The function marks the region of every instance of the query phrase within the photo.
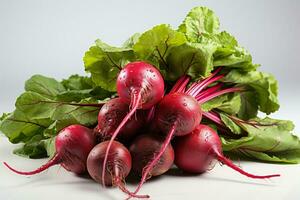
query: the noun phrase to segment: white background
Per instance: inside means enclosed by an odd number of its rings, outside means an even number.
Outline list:
[[[296,132],[300,132],[300,121],[298,116],[300,97],[299,91],[300,35],[299,17],[300,1],[265,1],[257,0],[237,1],[222,1],[218,0],[202,1],[173,0],[159,1],[117,1],[85,0],[87,1],[35,0],[20,1],[12,0],[0,0],[0,112],[10,112],[14,107],[14,102],[17,96],[23,91],[24,81],[32,75],[37,73],[61,79],[75,73],[84,74],[82,58],[84,53],[97,37],[110,44],[119,45],[131,35],[136,32],[141,32],[159,23],[168,23],[175,27],[180,24],[186,14],[192,7],[200,5],[210,6],[220,18],[221,27],[236,36],[237,40],[251,52],[255,63],[262,64],[261,70],[273,73],[279,81],[281,110],[272,117],[294,120],[296,127]],[[282,177],[271,181],[250,180],[245,178],[225,167],[218,166],[212,171],[202,176],[190,177],[184,177],[168,175],[150,182],[143,187],[143,192],[151,194],[153,199],[231,199],[261,199],[270,198],[274,200],[285,199],[299,199],[300,195],[299,189],[300,183],[299,177],[300,165],[276,165],[257,163],[243,163],[242,167],[250,172],[262,174],[269,173],[282,173]],[[117,190],[104,190],[90,180],[77,177],[65,172],[62,168],[54,167],[46,172],[30,178],[15,175],[9,172],[0,164],[0,199],[71,199],[122,199],[122,195]],[[26,160],[10,153],[15,146],[8,143],[5,137],[0,136],[0,161],[5,160],[22,169],[32,169],[46,160]]]

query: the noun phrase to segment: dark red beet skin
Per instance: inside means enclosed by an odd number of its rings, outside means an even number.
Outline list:
[[[204,125],[199,125],[192,133],[185,136],[177,137],[176,136],[174,144],[175,156],[175,164],[181,169],[187,172],[194,173],[202,173],[208,170],[213,168],[216,161],[216,156],[215,152],[222,152],[221,146],[221,142],[218,136],[216,139],[216,135],[211,132],[215,130],[213,130],[209,127]],[[209,139],[213,142],[209,142],[207,138],[211,138]]]
[[[141,61],[133,62],[126,65],[120,72],[118,76],[117,83],[117,91],[119,95],[128,105],[133,103],[132,94],[133,92],[137,93],[141,92],[141,100],[138,107],[144,109],[149,109],[160,100],[161,100],[164,94],[164,82],[163,78],[158,70],[153,66],[145,62]]]
[[[110,139],[112,135],[128,112],[129,112],[129,108],[128,104],[121,100],[121,98],[114,98],[105,103],[99,112],[98,117],[98,123],[96,131],[96,137],[99,142],[105,140]],[[118,140],[126,142],[130,140],[137,132],[143,125],[143,117],[141,112],[137,112],[136,114],[129,119],[125,125],[121,129],[117,137]]]
[[[86,172],[86,161],[89,153],[94,146],[95,142],[93,135],[93,131],[92,130],[81,125],[71,125],[58,132],[60,133],[56,136],[55,143],[56,152],[52,159],[47,162],[46,164],[35,170],[27,172],[24,172],[16,170],[11,167],[6,163],[4,163],[7,167],[16,173],[23,175],[33,175],[41,172],[56,164],[61,164],[65,169],[74,173],[79,174]]]
[[[61,156],[61,165],[67,170],[78,174],[86,172],[86,161],[90,151],[95,145],[95,140],[92,133],[92,130],[81,125],[72,125],[63,129],[57,136],[55,140],[55,145],[57,154]]]
[[[125,146],[118,142],[114,140],[111,147],[111,151],[108,157],[107,167],[105,175],[105,186],[112,186],[114,181],[113,182],[113,178],[117,177],[123,179],[128,175],[131,169],[131,157],[130,153]],[[102,183],[101,174],[103,166],[103,162],[105,154],[109,141],[105,141],[100,143],[93,148],[90,153],[87,160],[87,165],[88,171],[91,177],[97,182]]]
[[[126,147],[117,141],[113,141],[111,148],[110,154],[108,156],[107,167],[105,171],[105,186],[116,186],[120,188],[123,192],[132,197],[143,198],[148,198],[148,195],[136,195],[132,194],[126,189],[124,184],[124,180],[128,175],[130,171],[132,166],[131,157],[130,153]],[[96,182],[103,184],[102,175],[103,166],[103,162],[108,145],[109,141],[105,141],[100,143],[93,148],[90,153],[87,160],[87,168],[90,175]]]
[[[158,127],[163,133],[167,134],[171,130],[176,122],[176,126],[175,130],[174,135],[178,136],[185,135],[191,132],[200,122],[202,117],[202,113],[200,107],[198,103],[192,96],[182,93],[172,93],[165,96],[159,104],[156,110],[156,114],[155,121]]]
[[[152,160],[155,154],[155,153],[159,151],[164,141],[164,139],[160,137],[155,135],[146,134],[138,137],[133,141],[129,149],[132,156],[133,168],[134,172],[135,172],[140,175],[142,175],[143,170],[148,163]],[[170,169],[173,164],[174,160],[174,152],[173,148],[170,143],[157,163],[150,172],[151,176],[158,176],[162,174],[163,174]]]
[[[202,173],[210,169],[212,169],[214,161],[217,160],[228,166],[238,172],[248,177],[260,179],[281,176],[278,174],[260,176],[251,174],[243,170],[237,166],[233,164],[231,160],[225,157],[222,152],[221,141],[217,133],[213,129],[208,126],[200,124],[192,133],[181,137],[177,137],[174,144],[175,156],[175,164],[181,169],[188,172],[193,173]]]

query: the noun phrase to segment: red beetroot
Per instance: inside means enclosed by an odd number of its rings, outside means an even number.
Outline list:
[[[19,171],[11,167],[4,161],[4,165],[14,172],[21,175],[33,175],[41,172],[45,170],[54,165],[59,164],[67,170],[75,173],[80,174],[86,172],[86,161],[89,153],[93,147],[94,147],[95,143],[92,130],[80,125],[71,125],[58,132],[60,133],[56,136],[55,143],[56,153],[46,164],[35,170],[26,172]]]
[[[200,122],[202,117],[202,113],[200,107],[198,103],[192,96],[182,93],[173,93],[166,95],[163,99],[159,104],[156,113],[155,122],[160,130],[164,133],[168,133],[170,131],[174,129],[174,136],[180,136],[185,135],[191,132]]]
[[[115,186],[122,190],[123,192],[132,197],[143,198],[148,198],[148,195],[135,195],[131,193],[125,188],[124,184],[124,180],[128,175],[131,169],[132,164],[131,157],[130,153],[127,148],[117,141],[113,141],[110,153],[108,157],[108,164],[105,170],[105,186]],[[101,173],[103,169],[103,162],[105,155],[105,153],[109,143],[109,141],[104,141],[93,148],[88,157],[87,162],[87,168],[90,175],[95,181],[102,184],[103,182],[101,178]]]
[[[122,99],[133,107],[137,104],[138,108],[147,109],[151,108],[155,104],[162,99],[164,92],[164,82],[163,78],[158,70],[153,66],[145,62],[141,61],[133,62],[126,65],[120,72],[118,76],[117,83],[117,90],[118,94]],[[136,103],[137,97],[139,99]]]
[[[164,141],[164,139],[156,135],[144,134],[135,139],[131,145],[129,149],[132,156],[133,166],[133,170],[140,175],[142,175],[143,170],[148,163],[152,160],[155,155],[155,153],[159,151]],[[151,176],[158,176],[164,173],[170,169],[174,161],[174,152],[173,148],[170,143],[157,163],[152,169],[150,172]]]
[[[176,138],[174,146],[175,152],[175,164],[181,169],[188,172],[193,173],[202,173],[208,170],[213,168],[216,159],[242,174],[248,177],[260,179],[273,177],[280,176],[279,174],[260,176],[251,174],[243,170],[237,166],[233,164],[231,160],[225,157],[222,152],[221,141],[217,133],[213,129],[208,126],[204,125],[198,125],[196,129],[191,132],[193,133],[180,137]]]
[[[96,130],[96,137],[98,141],[109,139],[113,136],[112,135],[128,112],[129,112],[129,108],[128,104],[121,100],[121,98],[114,98],[105,103],[99,112],[98,117],[98,124]],[[143,125],[143,118],[142,113],[139,112],[135,114],[137,115],[131,117],[128,121],[122,128],[117,136],[118,140],[125,142],[129,141],[137,132]]]

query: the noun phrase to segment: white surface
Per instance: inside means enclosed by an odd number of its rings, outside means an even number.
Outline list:
[[[160,23],[168,23],[176,27],[192,7],[199,5],[205,5],[214,10],[219,17],[223,28],[236,36],[241,45],[247,47],[253,55],[254,62],[262,64],[262,70],[273,73],[279,81],[281,110],[272,117],[294,120],[296,127],[296,132],[300,133],[300,122],[299,118],[300,104],[299,84],[300,42],[299,10],[300,1],[294,0],[285,1],[275,0],[247,0],[243,1],[235,0],[229,1],[211,0],[207,1],[195,0],[155,0],[143,1],[137,0],[111,1],[89,0],[85,1],[37,0],[18,1],[14,0],[0,0],[0,94],[0,112],[7,112],[13,109],[15,98],[23,91],[24,81],[34,74],[38,73],[59,78],[63,78],[74,73],[83,74],[82,56],[94,40],[99,37],[105,42],[113,44],[120,44],[133,33],[142,31]],[[280,200],[284,199],[293,200],[300,199],[300,165],[278,165],[248,162],[241,162],[241,166],[250,172],[260,174],[281,173],[282,177],[271,180],[252,180],[244,177],[234,172],[227,167],[218,165],[210,172],[200,176],[186,177],[167,175],[149,182],[143,187],[142,192],[151,195],[152,199],[167,200],[221,199],[226,200],[256,200],[265,199]],[[62,168],[58,166],[38,175],[30,177],[19,176],[12,173],[0,165],[0,200],[31,200],[38,199],[49,200],[70,199],[74,200],[107,199],[123,199],[124,195],[114,189],[103,190],[99,185],[88,179],[81,178],[67,172]],[[6,138],[0,135],[0,161],[7,161],[12,165],[21,169],[34,169],[47,160],[28,160],[11,154],[14,145],[8,143]],[[129,185],[130,190],[135,186]]]

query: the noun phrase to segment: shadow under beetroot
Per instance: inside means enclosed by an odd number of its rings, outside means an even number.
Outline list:
[[[167,172],[162,175],[158,176],[154,176],[147,180],[146,182],[154,182],[159,180],[163,177],[169,176],[182,177],[189,177],[200,176],[197,174],[193,174],[185,172],[179,169],[174,167],[174,168],[169,169]],[[126,184],[133,185],[137,185],[140,181],[141,180],[141,176],[136,173],[132,172],[126,177]]]
[[[190,177],[201,176],[202,174],[189,173],[179,169],[179,168],[174,167],[170,169],[164,174],[168,176],[181,177]]]
[[[231,179],[219,177],[215,177],[207,176],[204,177],[205,173],[198,174],[188,173],[181,170],[177,168],[172,168],[167,172],[165,174],[166,176],[183,177],[197,177],[202,178],[209,181],[219,181],[227,183],[234,183],[241,184],[254,185],[258,185],[262,186],[273,187],[277,185],[271,182],[270,181],[272,179],[260,180],[261,181],[265,181],[264,183],[262,182],[261,183],[255,182],[253,181],[258,181],[258,179],[253,179],[249,178],[249,181],[246,181]],[[268,181],[270,182],[266,182],[266,181]]]
[[[126,184],[132,185],[136,185],[135,186],[140,182],[141,178],[141,176],[135,173],[131,172],[126,178]],[[154,176],[152,177],[145,182],[152,182],[157,181],[163,177],[161,176]]]
[[[204,176],[205,174],[206,173],[197,174],[185,172],[179,169],[174,167],[169,170],[164,174],[160,176],[154,177],[152,177],[146,181],[149,182],[154,182],[159,180],[163,177],[161,176],[168,176],[181,178],[181,177],[185,178],[186,177],[196,177],[200,179],[202,179],[206,181],[217,181],[227,183],[245,184],[250,185],[257,185],[271,187],[277,186],[275,184],[271,183],[263,183],[253,182],[253,180],[249,179],[249,181],[244,181],[232,179],[225,178],[219,177]],[[126,179],[126,183],[132,185],[137,185],[140,181],[141,177],[138,175],[134,173],[130,173],[128,177]],[[201,182],[198,183],[201,184]]]

